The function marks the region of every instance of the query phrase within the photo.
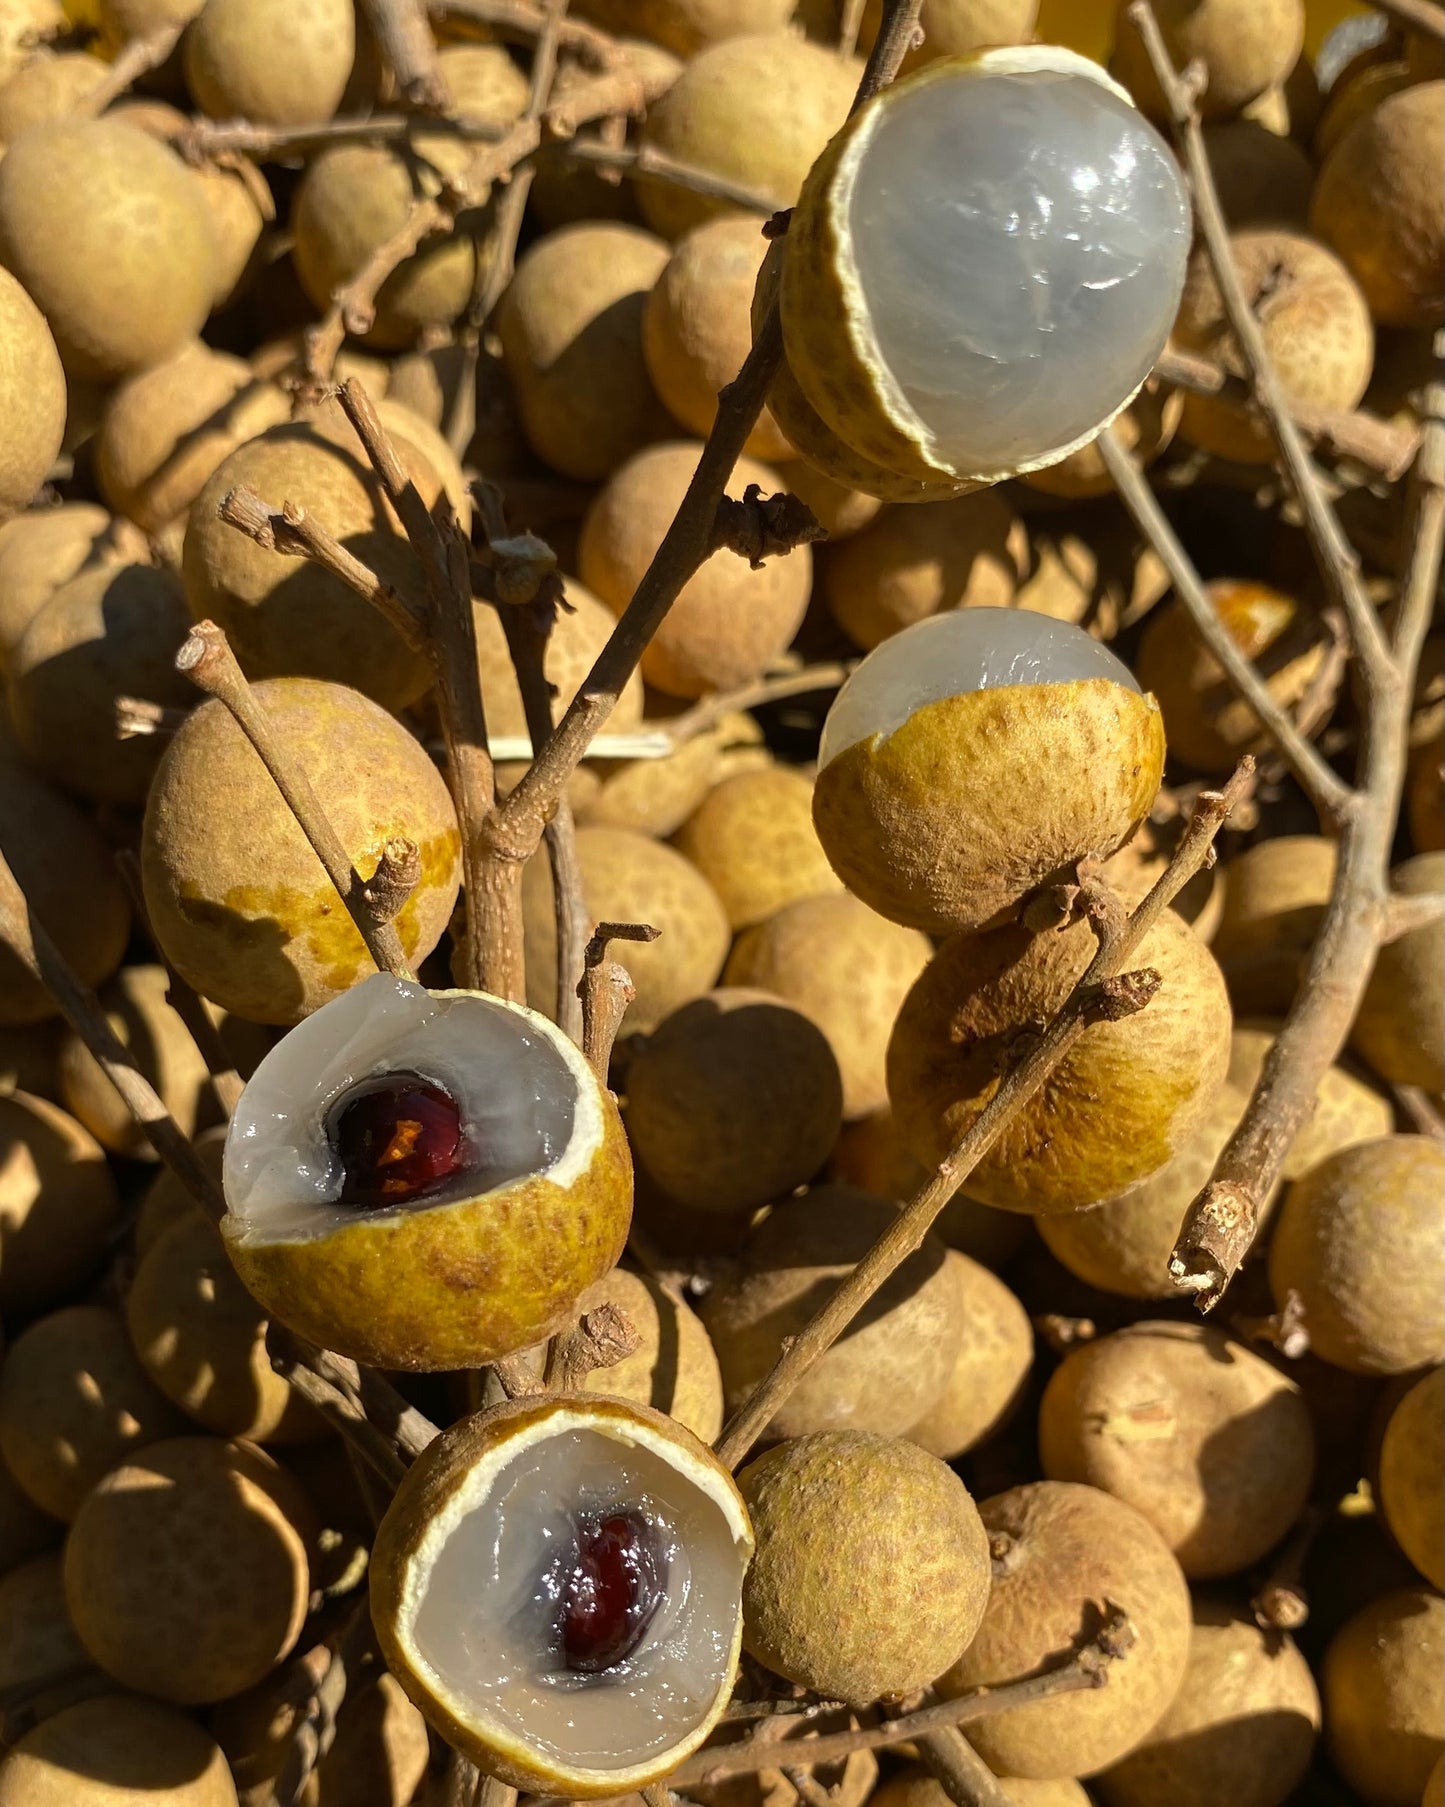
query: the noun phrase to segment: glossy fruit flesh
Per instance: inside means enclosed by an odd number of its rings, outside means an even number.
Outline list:
[[[636,1653],[658,1609],[665,1583],[665,1564],[660,1559],[654,1527],[638,1511],[620,1510],[578,1521],[576,1546],[562,1584],[559,1629],[562,1661],[569,1672],[591,1675],[604,1673]]]
[[[350,1090],[333,1116],[327,1131],[342,1168],[340,1202],[364,1209],[415,1202],[426,1198],[467,1165],[460,1109],[445,1088],[413,1072],[377,1075]]]

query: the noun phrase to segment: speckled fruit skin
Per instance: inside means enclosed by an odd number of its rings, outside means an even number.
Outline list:
[[[191,1435],[154,1443],[111,1471],[89,1494],[72,1527],[64,1556],[67,1605],[82,1641],[99,1666],[127,1686],[183,1704],[201,1704],[224,1698],[258,1682],[291,1650],[305,1620],[309,1591],[308,1545],[317,1532],[313,1510],[296,1480],[252,1444]]]
[[[184,41],[185,78],[201,110],[214,119],[245,117],[262,124],[293,125],[333,116],[344,95],[358,47],[355,13],[348,0],[206,0]]]
[[[64,373],[55,343],[44,317],[16,279],[8,271],[0,272],[0,511],[24,510],[40,487],[62,446],[67,403]]]
[[[1385,1519],[1401,1549],[1436,1589],[1445,1589],[1445,1555],[1442,1551],[1442,1519],[1445,1515],[1445,1431],[1445,1369],[1437,1367],[1415,1383],[1390,1416],[1381,1446],[1377,1492]]]
[[[1432,325],[1445,318],[1441,297],[1445,282],[1445,198],[1442,194],[1442,156],[1445,152],[1445,84],[1437,79],[1389,96],[1348,131],[1326,158],[1315,187],[1310,216],[1312,229],[1340,254],[1362,287],[1375,318],[1384,325]]]
[[[744,1583],[744,1644],[750,1655],[782,1676],[831,1698],[861,1703],[922,1688],[967,1646],[984,1614],[990,1588],[988,1543],[978,1510],[964,1485],[945,1464],[908,1442],[861,1432],[834,1431],[798,1438],[763,1454],[741,1472],[738,1483],[752,1517],[758,1547]]]
[[[1049,1479],[1087,1483],[1128,1502],[1157,1528],[1192,1581],[1235,1574],[1261,1559],[1294,1524],[1308,1497],[1314,1474],[1314,1438],[1309,1408],[1286,1375],[1241,1344],[1203,1326],[1146,1321],[1071,1350],[1050,1379],[1039,1410],[1040,1462]]]
[[[631,1217],[632,1170],[627,1141],[612,1095],[598,1088],[603,1130],[587,1169],[568,1187],[535,1174],[457,1204],[366,1216],[309,1240],[245,1241],[234,1216],[221,1222],[230,1255],[243,1280],[269,1314],[312,1341],[363,1362],[391,1369],[433,1371],[475,1367],[541,1341],[562,1327],[581,1292],[615,1265],[625,1246]]]
[[[971,1724],[969,1739],[996,1774],[1087,1777],[1123,1757],[1158,1720],[1183,1679],[1189,1651],[1190,1597],[1180,1566],[1151,1525],[1131,1507],[1091,1487],[1041,1480],[981,1501],[980,1514],[995,1554],[993,1589],[977,1635],[936,1685],[945,1697],[1014,1679],[1070,1648],[1110,1603],[1124,1609],[1136,1636],[1126,1661],[1113,1666],[1107,1686],[1012,1709]]]
[[[1133,835],[1154,801],[1163,773],[1164,733],[1156,701],[1108,680],[1092,678],[1068,683],[1014,686],[970,692],[923,705],[893,733],[857,743],[829,761],[818,775],[813,802],[814,823],[833,867],[851,891],[883,916],[937,935],[1002,922],[1036,887],[1066,879],[1073,864],[1087,853],[1105,858]]]
[[[166,749],[152,786],[142,832],[141,868],[151,925],[167,957],[204,996],[247,1019],[290,1025],[366,976],[374,965],[338,895],[254,751],[224,706],[211,700],[194,712]],[[460,840],[450,793],[423,749],[394,719],[359,693],[309,679],[272,679],[255,685],[257,698],[312,783],[345,848],[363,876],[373,873],[387,839],[401,834],[416,842],[422,875],[395,922],[405,953],[414,963],[432,950],[447,924],[460,881]],[[333,759],[337,744],[348,747],[344,771]]]
[[[1391,1591],[1362,1608],[1335,1634],[1325,1653],[1321,1676],[1327,1743],[1336,1769],[1368,1807],[1416,1807],[1442,1753],[1441,1721],[1445,1711],[1441,1677],[1445,1670],[1445,1601],[1421,1587]]]
[[[1188,1670],[1177,1697],[1137,1750],[1096,1780],[1096,1787],[1109,1807],[1222,1807],[1282,1807],[1308,1769],[1320,1730],[1320,1701],[1307,1660],[1287,1635],[1262,1631],[1248,1615],[1203,1597],[1196,1601]]]
[[[775,764],[723,778],[708,794],[676,834],[676,844],[708,879],[721,899],[734,932],[765,923],[786,906],[824,894],[841,894],[841,886],[819,842],[811,820],[812,786],[806,774],[788,766]],[[756,983],[771,990],[766,981],[741,981]]]
[[[1445,1248],[1442,1244],[1442,1198],[1445,1194],[1445,1150],[1428,1136],[1395,1135],[1347,1148],[1329,1157],[1291,1187],[1279,1212],[1269,1254],[1269,1278],[1277,1306],[1283,1307],[1291,1292],[1298,1293],[1314,1354],[1353,1373],[1384,1375],[1405,1373],[1440,1361],[1445,1353]]]
[[[581,1799],[604,1799],[646,1786],[701,1744],[718,1720],[731,1693],[742,1636],[741,1614],[736,1622],[721,1687],[711,1709],[688,1738],[664,1754],[664,1760],[630,1771],[580,1772],[549,1764],[545,1754],[513,1740],[503,1749],[481,1739],[475,1727],[459,1720],[434,1696],[396,1630],[408,1584],[408,1572],[427,1527],[445,1507],[479,1462],[519,1433],[558,1415],[580,1413],[596,1424],[612,1423],[622,1438],[639,1422],[684,1451],[693,1464],[722,1471],[711,1451],[679,1423],[644,1405],[590,1393],[579,1397],[555,1394],[507,1402],[455,1423],[435,1439],[408,1470],[378,1529],[369,1567],[371,1615],[387,1667],[445,1741],[470,1756],[492,1776],[522,1791]]]
[[[0,168],[0,256],[45,316],[65,366],[73,376],[109,380],[166,356],[203,326],[215,292],[215,243],[203,189],[176,154],[138,130],[112,120],[65,120],[32,127],[7,152]]]
[[[967,1180],[970,1192],[988,1204],[1038,1215],[1082,1209],[1118,1196],[1159,1171],[1185,1146],[1228,1070],[1230,1016],[1223,981],[1210,954],[1181,920],[1166,910],[1130,959],[1159,973],[1162,984],[1146,1009],[1120,1022],[1089,1025],[1039,1092],[1012,1120]],[[1016,1033],[1054,1015],[1082,975],[1096,946],[1087,923],[1033,936],[1019,924],[947,941],[915,985],[898,1016],[888,1056],[889,1093],[904,1137],[927,1164],[935,1164],[978,1115],[996,1090],[999,1055]]]

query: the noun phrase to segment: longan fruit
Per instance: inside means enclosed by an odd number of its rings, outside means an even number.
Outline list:
[[[1025,530],[1006,502],[990,489],[952,500],[887,508],[871,523],[839,545],[824,547],[818,559],[820,589],[832,617],[856,644],[868,651],[915,621],[952,607],[1009,607],[1023,579],[1028,548]]]
[[[0,1312],[24,1317],[48,1308],[83,1285],[102,1265],[121,1206],[103,1148],[78,1121],[48,1101],[18,1090],[0,1098]]]
[[[330,117],[337,111],[351,77],[357,49],[356,15],[351,0],[205,0],[185,34],[183,51],[186,81],[201,111],[213,119],[245,118],[259,124],[290,126]]]
[[[1177,429],[1183,406],[1182,394],[1151,379],[1110,425],[1114,434],[1139,463],[1148,466],[1168,447]],[[1114,492],[1113,481],[1093,440],[1053,464],[1020,475],[1027,488],[1064,499],[1075,500],[1106,496]]]
[[[29,126],[63,118],[81,109],[86,96],[106,78],[109,65],[100,57],[87,51],[37,51],[0,88],[0,145],[8,145]]]
[[[1445,223],[1445,176],[1445,84],[1432,79],[1387,96],[1343,135],[1325,159],[1315,188],[1310,215],[1311,229],[1338,253],[1362,289],[1375,319],[1386,325],[1432,325],[1445,318]]]
[[[1039,0],[924,0],[919,15],[924,40],[910,48],[901,65],[904,74],[939,58],[957,56],[988,47],[1031,42],[1039,11]],[[873,47],[881,19],[881,0],[866,0],[858,42],[860,52],[867,53]]]
[[[1036,1780],[999,1776],[998,1784],[1010,1807],[1091,1807],[1090,1799],[1080,1783],[1072,1778]],[[948,1807],[951,1797],[934,1777],[924,1770],[910,1766],[881,1785],[872,1796],[873,1807]]]
[[[877,497],[836,481],[803,458],[787,458],[776,467],[780,485],[805,504],[824,530],[828,543],[835,543],[860,531],[876,518],[883,505]]]
[[[68,22],[61,0],[0,0],[0,81],[8,79],[33,55],[36,39],[58,34],[66,29]]]
[[[1415,1383],[1394,1408],[1387,1423],[1380,1451],[1378,1482],[1379,1503],[1386,1523],[1402,1550],[1437,1590],[1445,1587],[1445,1441],[1445,1372],[1437,1366]]]
[[[945,1265],[952,1270],[961,1305],[962,1340],[949,1377],[930,1409],[906,1432],[909,1439],[935,1455],[951,1462],[990,1438],[1019,1408],[1033,1362],[1034,1344],[1031,1320],[1017,1296],[988,1267],[949,1247]]]
[[[684,585],[643,654],[640,667],[646,682],[670,696],[690,698],[752,682],[788,645],[802,622],[812,584],[812,550],[804,543],[755,567],[726,546],[712,553]],[[581,579],[620,617],[661,544],[694,473],[702,448],[701,442],[672,440],[645,447],[614,471],[591,502],[584,521],[578,555]],[[771,471],[748,457],[739,457],[728,480],[728,494],[738,500],[752,484],[768,495],[778,487]]]
[[[718,891],[734,932],[765,922],[786,905],[821,894],[841,894],[843,887],[828,862],[812,824],[812,786],[807,776],[794,768],[772,764],[758,770],[735,773],[714,787],[677,833],[676,843]]]
[[[1204,130],[1204,145],[1225,221],[1231,230],[1268,225],[1302,226],[1307,219],[1315,177],[1313,165],[1303,149],[1289,137],[1270,130],[1256,119],[1243,117],[1218,121]]]
[[[1352,1049],[1389,1083],[1418,1085],[1433,1095],[1445,1088],[1445,916],[1441,914],[1380,947],[1350,1035]],[[1391,876],[1392,891],[1402,896],[1427,896],[1445,891],[1445,852],[1419,853],[1395,869]]]
[[[67,391],[60,355],[45,317],[13,275],[7,270],[0,271],[0,512],[24,510],[40,488],[60,451],[66,423]]]
[[[1237,1008],[1242,1015],[1283,1015],[1294,998],[1303,964],[1321,924],[1332,889],[1337,861],[1336,842],[1319,835],[1280,835],[1259,842],[1224,864],[1224,907],[1211,947],[1223,970]]]
[[[46,1807],[63,1802],[66,1807],[125,1807],[129,1801],[164,1801],[166,1807],[237,1807],[236,1787],[219,1745],[192,1720],[154,1701],[131,1694],[111,1693],[64,1708],[26,1733],[0,1762],[0,1802],[5,1807]]]
[[[57,1553],[45,1553],[14,1568],[0,1580],[0,1690],[20,1696],[39,1694],[67,1674],[91,1675],[95,1672],[69,1621],[65,1603],[61,1559]]]
[[[1285,79],[1297,63],[1304,41],[1305,11],[1303,0],[1163,0],[1154,7],[1168,53],[1177,70],[1198,59],[1208,79],[1199,103],[1202,116],[1210,120],[1232,114]],[[1139,33],[1127,19],[1127,0],[1118,0],[1113,70],[1145,112],[1157,120],[1167,119],[1168,111]]]
[[[577,809],[579,824],[624,828],[662,838],[675,834],[716,786],[739,769],[753,769],[771,763],[757,721],[747,713],[730,711],[711,727],[683,740],[663,757],[614,762],[593,762],[601,783],[595,795]]]
[[[1421,1587],[1391,1592],[1365,1605],[1334,1635],[1325,1653],[1321,1677],[1327,1745],[1336,1768],[1368,1807],[1416,1807],[1441,1755],[1445,1705],[1445,1600]]]
[[[42,604],[61,585],[79,573],[91,560],[124,563],[144,555],[144,538],[129,522],[119,521],[96,503],[63,502],[54,507],[25,512],[0,525],[0,667],[6,666],[16,644]]]
[[[1231,256],[1288,401],[1322,411],[1348,411],[1358,406],[1368,385],[1374,354],[1374,331],[1367,300],[1351,271],[1333,251],[1298,232],[1272,225],[1237,229],[1230,236]],[[1247,463],[1266,463],[1274,457],[1274,441],[1258,415],[1245,405],[1215,396],[1185,395],[1179,431],[1184,439],[1219,457]],[[1226,310],[1207,254],[1197,249],[1190,263],[1173,335],[1181,348],[1211,357],[1232,375],[1245,375],[1243,357],[1228,330]]]
[[[0,1576],[5,1574],[56,1547],[63,1536],[63,1526],[39,1507],[20,1486],[0,1459]]]
[[[104,119],[55,121],[30,128],[10,147],[0,165],[0,257],[44,315],[69,375],[106,381],[162,359],[200,332],[216,293],[216,245],[205,196],[193,173],[172,150],[131,125]]]
[[[1277,1308],[1284,1309],[1291,1293],[1297,1293],[1312,1350],[1326,1361],[1354,1373],[1395,1375],[1440,1362],[1445,1353],[1445,1256],[1441,1211],[1445,1211],[1445,1150],[1429,1136],[1393,1135],[1340,1150],[1292,1184],[1278,1213],[1269,1255],[1269,1278]]]
[[[614,33],[631,33],[654,40],[684,59],[711,45],[741,35],[784,30],[793,15],[795,0],[580,0],[576,12]]]
[[[1287,1182],[1295,1180],[1339,1150],[1390,1134],[1394,1126],[1394,1113],[1390,1098],[1347,1065],[1337,1064],[1327,1069],[1318,1086],[1313,1113],[1302,1127],[1280,1167],[1280,1177]],[[1232,1042],[1228,1084],[1238,1095],[1241,1108],[1258,1081],[1266,1054],[1281,1026],[1277,1022],[1243,1019],[1236,1021]]]

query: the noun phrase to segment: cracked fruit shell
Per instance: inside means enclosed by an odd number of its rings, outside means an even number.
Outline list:
[[[709,1449],[675,1421],[647,1407],[586,1393],[512,1401],[451,1426],[425,1450],[404,1479],[379,1529],[370,1570],[372,1616],[388,1667],[434,1728],[491,1776],[529,1792],[583,1800],[628,1795],[667,1774],[705,1739],[730,1698],[742,1636],[742,1581],[754,1544],[747,1511],[732,1477]]]
[[[631,1165],[617,1108],[573,1044],[548,1021],[522,1006],[474,992],[430,992],[414,982],[378,974],[301,1022],[261,1063],[236,1108],[222,1172],[228,1208],[222,1227],[236,1269],[270,1316],[327,1348],[389,1369],[438,1370],[476,1367],[544,1339],[559,1328],[582,1291],[609,1271],[623,1250],[631,1217]]]

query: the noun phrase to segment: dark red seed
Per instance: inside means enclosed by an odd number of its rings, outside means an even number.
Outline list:
[[[341,1201],[364,1209],[412,1202],[434,1191],[465,1166],[460,1110],[443,1087],[412,1072],[397,1072],[359,1083],[346,1097],[330,1123],[329,1135],[343,1170]]]
[[[636,1652],[662,1600],[661,1566],[652,1529],[639,1513],[627,1511],[579,1523],[573,1568],[564,1578],[561,1599],[561,1641],[564,1666],[573,1673],[596,1674],[612,1668]]]

